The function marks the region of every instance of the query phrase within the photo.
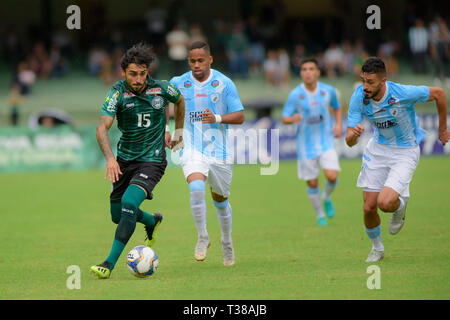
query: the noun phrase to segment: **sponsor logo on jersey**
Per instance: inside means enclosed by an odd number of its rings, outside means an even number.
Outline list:
[[[315,124],[319,123],[323,121],[323,115],[318,115],[316,116],[312,116],[307,118],[306,121],[307,124]]]
[[[207,97],[207,94],[201,94],[197,93],[196,96],[197,97]]]
[[[184,87],[186,88],[190,88],[192,86],[192,82],[188,80],[184,82]]]
[[[139,176],[144,178],[147,179],[148,179],[148,176],[142,173],[140,173]]]
[[[386,129],[391,128],[397,125],[399,123],[389,120],[388,120],[384,122],[374,122],[375,127],[377,127],[379,129]]]
[[[152,89],[147,89],[146,94],[161,94],[161,88],[150,88]]]
[[[133,103],[129,103],[125,105],[126,108],[130,108],[135,106],[135,104]]]
[[[202,117],[198,115],[202,113],[202,111],[192,111],[190,112],[189,113],[189,119],[190,123],[199,122],[203,121],[202,120]]]
[[[163,98],[159,96],[155,96],[152,100],[151,104],[154,109],[161,109],[163,106],[164,102]]]
[[[129,92],[124,92],[123,95],[123,97],[126,99],[136,95],[132,94],[134,93]]]
[[[172,87],[173,86],[168,86],[167,88],[167,92],[170,96],[174,97],[178,95],[177,90]]]
[[[218,87],[220,83],[219,82],[218,80],[215,80],[211,82],[211,86],[214,87]]]
[[[373,113],[375,114],[387,112],[386,111],[385,109],[381,109]]]
[[[109,97],[105,100],[108,102],[107,111],[111,112],[115,112],[116,111],[117,99],[119,95],[119,91],[116,91],[111,97],[110,99]]]

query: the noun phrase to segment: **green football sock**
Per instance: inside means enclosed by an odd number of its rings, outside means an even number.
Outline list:
[[[140,204],[145,200],[146,196],[145,191],[136,185],[131,184],[127,189],[122,197],[121,202],[122,207],[120,220],[116,229],[114,242],[108,258],[106,259],[110,264],[112,270],[131,236],[134,232],[135,228]]]
[[[110,264],[110,268],[111,270],[115,268],[114,267],[121,254],[124,249],[126,245],[126,244],[123,243],[116,239],[114,239],[112,248],[110,252],[108,257],[106,259]]]

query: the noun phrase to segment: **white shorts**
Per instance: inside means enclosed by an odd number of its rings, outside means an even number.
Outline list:
[[[380,192],[383,187],[387,186],[400,194],[400,196],[409,198],[409,185],[420,158],[420,147],[410,148],[397,148],[383,145],[376,142],[372,139],[370,139],[364,151],[362,159],[362,167],[357,182],[357,186],[368,192]]]
[[[180,158],[181,164],[185,178],[194,173],[201,173],[206,177],[206,181],[211,187],[213,192],[225,198],[228,198],[230,194],[230,189],[232,177],[232,171],[233,165],[228,163],[224,160],[218,160],[214,158],[206,157],[198,152],[184,152]]]
[[[298,160],[298,175],[299,179],[302,179],[307,181],[312,180],[318,178],[319,174],[319,166],[327,170],[332,170],[341,171],[338,158],[337,152],[333,149],[329,149],[322,154],[317,158],[311,159]]]

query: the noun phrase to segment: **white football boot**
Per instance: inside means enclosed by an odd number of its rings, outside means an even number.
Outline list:
[[[372,249],[369,254],[367,260],[366,258],[365,262],[376,262],[382,260],[384,256],[384,251],[379,251],[372,248]]]
[[[207,249],[209,248],[211,244],[209,238],[200,238],[199,236],[195,249],[194,258],[198,261],[204,261],[206,258]]]
[[[404,203],[404,207],[399,211],[392,214],[390,221],[389,230],[390,234],[394,235],[398,233],[401,229],[403,226],[405,221],[406,209],[408,200],[404,198],[403,197]]]

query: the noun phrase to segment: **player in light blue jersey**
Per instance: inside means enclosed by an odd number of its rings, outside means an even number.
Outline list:
[[[330,197],[336,186],[340,169],[338,156],[334,148],[334,139],[342,135],[342,113],[335,89],[328,85],[318,81],[320,74],[317,61],[313,58],[302,60],[300,72],[302,83],[291,91],[283,110],[282,119],[284,124],[298,124],[297,133],[298,177],[306,181],[308,196],[312,203],[317,215],[317,225],[326,227],[327,223],[322,207],[318,177],[319,173],[319,167],[322,167],[326,178],[325,189],[322,195],[326,214],[329,219],[335,216],[335,210]],[[330,113],[330,107],[335,118],[335,123]]]
[[[231,152],[228,140],[228,124],[242,124],[244,120],[244,109],[234,83],[226,76],[210,67],[213,61],[208,43],[197,41],[190,46],[188,60],[191,71],[171,79],[172,83],[179,89],[184,97],[186,106],[184,133],[184,147],[180,152],[180,158],[183,172],[190,189],[190,202],[191,210],[198,232],[198,239],[195,249],[194,257],[198,261],[205,260],[210,241],[206,226],[205,181],[209,184],[222,235],[221,240],[224,266],[229,266],[235,264],[235,256],[231,238],[232,222],[232,210],[228,200],[232,176],[232,165]]]
[[[367,59],[362,67],[361,78],[363,84],[358,87],[351,97],[348,114],[348,124],[346,142],[350,147],[357,144],[359,138],[365,129],[361,124],[363,117],[367,119],[374,128],[373,136],[366,147],[362,159],[362,168],[357,181],[357,186],[363,188],[364,209],[364,221],[366,232],[372,243],[372,248],[366,262],[373,262],[381,260],[384,256],[384,247],[381,240],[381,221],[377,211],[379,207],[382,211],[392,213],[389,230],[392,235],[398,233],[404,224],[407,202],[410,196],[409,191],[409,185],[420,158],[420,149],[419,144],[425,135],[425,131],[419,127],[418,118],[415,113],[414,106],[416,102],[436,101],[439,118],[439,139],[444,146],[450,140],[450,133],[447,128],[447,109],[445,92],[440,88],[435,87],[404,85],[387,81],[385,64],[380,58],[372,57]]]

